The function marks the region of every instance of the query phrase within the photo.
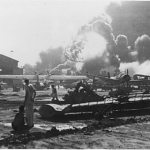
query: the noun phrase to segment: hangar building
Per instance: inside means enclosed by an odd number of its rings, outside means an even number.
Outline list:
[[[0,55],[0,70],[1,68],[0,73],[0,75],[22,75],[23,73],[23,68],[19,68],[18,66],[18,62],[20,62],[16,60],[1,54]],[[16,86],[22,86],[22,81],[20,80],[4,79],[2,79],[2,81],[7,83],[9,87],[10,86],[11,87],[15,85]]]

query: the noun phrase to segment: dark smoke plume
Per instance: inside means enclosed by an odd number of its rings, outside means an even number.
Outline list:
[[[118,35],[116,39],[117,46],[122,46],[120,47],[126,49],[128,46],[128,41],[127,36],[123,35]]]
[[[29,64],[26,64],[24,65],[25,73],[23,74],[30,75],[34,74],[34,67],[33,66]]]
[[[91,73],[94,73],[99,74],[99,71],[103,68],[110,66],[113,66],[118,67],[120,62],[119,63],[119,59],[116,56],[112,55],[111,56],[112,47],[115,46],[116,46],[115,37],[113,36],[112,29],[109,23],[102,20],[97,20],[93,22],[92,23],[92,24],[82,26],[79,31],[77,37],[65,50],[65,55],[66,59],[72,61],[77,62],[81,62],[80,72],[85,72],[85,70]],[[87,46],[91,45],[90,46],[90,47]],[[79,69],[77,69],[78,70],[79,72]]]
[[[61,47],[57,47],[59,48],[51,48],[46,51],[41,52],[40,55],[40,64],[42,68],[47,69],[47,68],[51,69],[55,67],[59,64],[63,62],[62,58],[63,54],[63,48]]]
[[[95,21],[95,18],[93,22],[90,21],[91,24],[86,25],[82,26],[78,32],[79,35],[82,34],[92,31],[93,31],[99,34],[105,38],[105,39],[109,44],[113,45],[117,44],[115,42],[115,38],[112,32],[113,31],[111,25],[109,24],[107,20],[106,19],[106,23],[105,21],[100,19],[96,20]]]
[[[132,53],[130,46],[128,46],[128,40],[127,36],[123,35],[118,35],[116,39],[116,45],[113,51],[113,54],[118,55],[121,62],[131,62],[134,60],[134,56],[133,58],[131,51]]]
[[[96,74],[100,74],[100,70],[102,69],[109,68],[111,66],[116,67],[114,68],[119,68],[120,64],[120,63],[119,59],[115,56],[114,55],[108,56],[107,57],[104,53],[102,57],[96,57],[88,60],[84,62],[82,69],[83,74],[85,71],[85,70],[89,72],[90,73]]]
[[[107,8],[106,12],[112,20],[111,24],[105,17],[94,18],[90,21],[88,25],[85,25],[80,28],[75,39],[66,47],[64,51],[64,55],[67,61],[65,62],[59,58],[63,56],[63,49],[61,49],[61,52],[53,55],[53,50],[50,54],[49,50],[40,56],[40,60],[34,68],[37,68],[34,70],[39,70],[42,68],[49,69],[56,68],[53,70],[63,70],[56,66],[60,64],[64,65],[70,63],[67,70],[75,70],[75,63],[77,67],[78,66],[77,70],[81,72],[84,70],[91,71],[91,73],[97,71],[97,72],[102,68],[110,66],[114,66],[116,67],[123,66],[122,68],[129,69],[124,66],[134,66],[138,70],[136,66],[145,66],[150,63],[145,63],[146,60],[150,60],[149,40],[150,32],[150,20],[149,22],[150,14],[150,2],[148,1],[143,2],[139,1],[122,1],[120,5],[112,2]],[[94,37],[99,37],[92,41],[98,41],[92,44],[96,46],[93,46],[88,49],[87,46],[92,38],[87,38],[88,33],[95,33]],[[100,50],[93,56],[92,54],[94,53],[94,49]],[[85,56],[86,52],[90,53],[91,57]],[[97,45],[98,42],[102,45]],[[140,65],[141,62],[145,65]],[[50,57],[47,56],[50,55]]]
[[[150,23],[149,19],[150,15],[150,1],[121,1],[121,5],[116,4],[118,3],[113,3],[113,2],[107,7],[106,12],[112,19],[111,26],[112,27],[114,36],[116,37],[121,34],[126,35],[128,38],[128,45],[130,45],[133,49],[135,40],[142,35],[146,34],[150,36]]]
[[[63,51],[64,51],[62,47],[57,47],[59,48],[51,48],[46,51],[43,51],[39,54],[40,60],[36,62],[37,63],[33,66],[26,64],[25,66],[25,70],[26,74],[34,74],[34,71],[41,72],[39,73],[47,74],[46,70],[50,70],[54,68],[58,65],[65,62],[64,56],[63,55]],[[55,72],[52,73],[56,74],[59,73],[60,75],[60,71],[56,69]]]
[[[104,64],[104,60],[103,62],[99,57],[95,57],[95,58],[88,59],[88,60],[84,62],[81,72],[83,72],[88,71],[89,73],[98,74],[99,74],[99,71],[102,67],[103,69]]]
[[[140,38],[139,36],[135,42],[135,49],[137,50],[138,54],[138,61],[142,63],[143,62],[147,60],[150,60],[150,37],[147,35],[142,35]]]
[[[116,38],[120,34],[128,36],[128,42],[130,46],[128,46],[129,51],[129,57],[132,59],[127,59],[127,56],[125,52],[125,56],[124,58],[122,54],[118,55],[120,58],[121,63],[120,64],[120,70],[123,71],[128,68],[130,73],[131,71],[133,76],[134,73],[149,74],[150,76],[150,73],[148,69],[150,62],[150,55],[149,51],[150,44],[149,46],[150,28],[150,20],[149,22],[150,14],[150,2],[148,1],[122,1],[120,6],[116,3],[112,3],[107,7],[106,12],[112,19],[111,27],[113,28],[113,33]]]
[[[104,37],[110,45],[114,45],[115,44],[115,40],[114,36],[112,32],[112,28],[111,28],[110,24],[107,23],[101,20],[96,20],[98,21],[93,22],[92,27],[93,25],[93,30]]]

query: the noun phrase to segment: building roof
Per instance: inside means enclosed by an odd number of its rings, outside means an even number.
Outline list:
[[[19,62],[19,61],[9,57],[2,54],[0,54],[0,56],[5,57],[12,60]]]

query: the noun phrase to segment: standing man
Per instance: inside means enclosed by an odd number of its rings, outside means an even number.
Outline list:
[[[52,93],[51,96],[53,97],[52,102],[54,100],[58,100],[57,93],[57,91],[54,85],[51,85],[52,89]]]
[[[25,92],[26,90],[25,97],[24,105],[26,108],[26,112],[27,124],[31,129],[34,125],[33,123],[34,113],[33,108],[34,104],[34,100],[36,95],[36,92],[34,86],[31,84],[29,84],[29,79],[25,79],[24,83],[25,81]]]

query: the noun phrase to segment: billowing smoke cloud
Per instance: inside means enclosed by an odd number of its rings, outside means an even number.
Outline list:
[[[123,35],[121,35],[121,34],[117,36],[116,41],[116,45],[112,53],[116,55],[118,55],[119,58],[121,62],[130,62],[134,61],[135,57],[134,59],[134,55],[132,51],[131,52],[131,48],[132,47],[128,46],[128,40],[127,36]]]
[[[135,42],[135,49],[137,50],[138,54],[138,60],[139,62],[143,62],[147,60],[150,60],[150,37],[147,35],[142,35],[140,38],[139,36]]]
[[[87,25],[85,25],[80,28],[75,39],[64,49],[64,55],[66,60],[65,64],[61,58],[63,54],[63,49],[59,48],[54,51],[51,49],[47,51],[40,54],[40,61],[35,65],[36,70],[40,70],[41,68],[50,69],[54,68],[53,71],[59,71],[65,69],[71,70],[82,73],[88,72],[98,74],[100,69],[101,71],[104,67],[108,71],[118,68],[122,71],[129,69],[129,74],[132,75],[135,73],[150,74],[147,68],[149,67],[150,63],[150,44],[149,13],[145,13],[150,11],[150,2],[126,2],[122,2],[122,5],[111,4],[107,10],[108,16],[109,14],[112,19],[111,25],[107,19],[101,18],[94,19]],[[144,11],[138,11],[140,10],[146,10]]]
[[[94,73],[99,74],[99,71],[103,68],[110,68],[110,66],[119,67],[120,62],[118,57],[114,55],[113,56],[112,50],[115,45],[116,47],[116,43],[115,38],[112,31],[113,31],[109,21],[107,20],[108,16],[104,15],[106,16],[100,17],[100,19],[91,21],[90,24],[82,26],[79,30],[76,37],[65,49],[64,55],[67,61],[64,63],[61,58],[62,56],[62,48],[52,49],[52,48],[48,50],[45,52],[41,52],[40,55],[40,61],[36,63],[35,67],[35,70],[47,69],[51,70],[50,74],[61,74],[63,69],[67,69],[70,70],[70,69],[76,72],[84,73],[87,71],[91,73]],[[74,63],[69,63],[72,62]]]
[[[129,75],[134,76],[132,75],[137,74],[150,75],[150,69],[148,69],[148,66],[150,66],[150,60],[148,60],[142,63],[139,63],[138,61],[130,63],[122,63],[120,64],[120,68],[118,68],[122,71],[126,71],[125,70],[129,69]]]
[[[118,35],[116,39],[116,42],[118,47],[121,46],[121,48],[125,48],[124,49],[128,47],[128,40],[126,36],[124,35]]]
[[[47,68],[51,69],[58,65],[59,64],[63,62],[62,55],[63,57],[63,48],[61,47],[57,47],[59,48],[51,48],[46,51],[41,52],[40,55],[40,63],[42,68],[47,69]]]
[[[96,19],[88,25],[85,25],[81,27],[75,39],[65,50],[65,54],[66,58],[75,63],[71,66],[76,66],[76,69],[82,73],[87,71],[93,73],[98,74],[100,69],[101,71],[104,67],[106,71],[110,71],[114,67],[119,68],[121,72],[129,69],[129,73],[131,76],[136,73],[146,74],[150,74],[147,68],[149,67],[150,63],[150,38],[149,36],[150,30],[143,28],[143,24],[148,19],[149,15],[137,10],[142,10],[143,8],[147,10],[147,13],[150,9],[150,3],[146,2],[147,3],[135,2],[122,2],[122,5],[111,5],[108,8],[108,13],[112,18],[112,22],[110,26],[110,22],[103,19]],[[142,21],[138,22],[139,15]],[[120,12],[126,12],[121,14]],[[123,15],[127,13],[127,16]],[[116,41],[115,38],[115,34],[116,36]],[[137,7],[138,9],[134,9]],[[148,35],[144,34],[148,33]],[[124,24],[121,23],[124,22]]]
[[[42,51],[39,55],[40,59],[39,57],[39,61],[36,62],[35,66],[33,66],[26,64],[25,66],[26,74],[33,74],[35,70],[36,71],[44,74],[47,74],[46,70],[50,70],[57,66],[57,65],[61,64],[65,62],[65,59],[63,57],[63,51],[64,51],[62,47],[57,47],[59,48],[50,48],[46,51]],[[55,74],[59,72],[60,75],[60,71],[59,70],[55,70],[55,72],[52,72]]]
[[[130,74],[133,75],[136,73],[148,75],[150,75],[150,70],[148,69],[150,65],[150,37],[147,35],[142,35],[142,36],[137,38],[135,42],[135,55],[137,56],[136,58],[137,60],[131,63],[121,63],[120,66],[120,70],[129,69],[130,69]]]
[[[114,45],[115,44],[115,40],[114,36],[112,32],[112,28],[111,28],[110,24],[107,23],[101,20],[98,20],[94,22],[93,25],[93,30],[97,33],[104,37],[106,40],[110,45]]]
[[[150,13],[146,13],[150,11],[150,2],[148,1],[143,2],[141,1],[122,1],[120,6],[113,3],[112,2],[108,8],[107,6],[107,14],[111,16],[112,20],[111,27],[112,25],[114,35],[117,37],[116,40],[116,47],[113,52],[114,52],[115,56],[116,54],[120,60],[120,68],[118,68],[122,71],[126,71],[124,70],[128,69],[131,76],[135,73],[146,74],[150,75],[149,68],[148,70],[150,63],[150,31],[149,27],[150,23],[149,21]],[[127,35],[125,36],[120,35],[120,34]],[[124,13],[119,13],[122,12]]]
[[[34,74],[34,70],[33,66],[32,66],[29,64],[25,64],[24,66],[25,72],[23,73],[29,75],[32,74],[30,75]]]
[[[79,31],[77,36],[75,40],[65,49],[65,55],[67,59],[73,61],[77,62],[76,67],[79,70],[77,71],[83,72],[87,71],[91,73],[94,73],[99,74],[99,72],[102,68],[106,68],[113,65],[118,67],[119,65],[119,59],[115,56],[112,57],[111,52],[111,46],[113,45],[115,46],[116,44],[115,39],[112,33],[112,29],[110,25],[107,23],[101,20],[98,20],[92,23],[93,24],[83,26]]]
[[[134,43],[137,38],[138,37],[145,34],[150,35],[150,23],[149,21],[150,13],[147,12],[150,12],[150,2],[148,1],[121,1],[121,5],[117,5],[119,4],[113,2],[106,8],[106,12],[112,19],[111,26],[113,29],[113,33],[115,36],[116,37],[120,34],[126,35],[128,38],[128,42],[131,47],[134,47]]]

